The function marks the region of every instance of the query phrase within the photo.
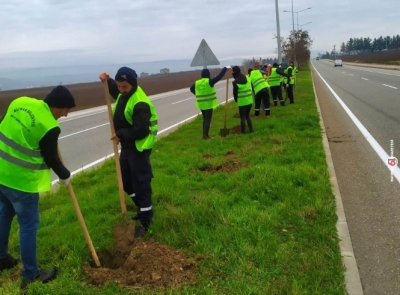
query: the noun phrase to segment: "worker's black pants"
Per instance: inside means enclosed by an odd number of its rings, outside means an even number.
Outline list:
[[[203,118],[203,139],[209,139],[209,131],[211,123],[213,111],[212,107],[211,109],[203,110],[201,110]]]
[[[279,86],[272,86],[270,87],[271,91],[272,98],[273,100],[274,106],[277,106],[278,100],[279,100],[281,106],[284,106],[285,103],[282,97],[282,92],[280,84]]]
[[[150,161],[151,150],[143,150],[143,152],[139,152],[135,147],[127,147],[121,146],[120,163],[124,190],[131,198],[134,203],[138,208],[139,219],[144,227],[148,227],[152,221],[153,215],[152,201],[151,198],[152,197],[151,180],[153,177],[152,169]]]
[[[257,93],[255,95],[255,116],[258,116],[260,113],[260,109],[261,101],[263,102],[265,113],[265,115],[270,115],[270,106],[269,93],[268,88],[264,88]]]
[[[250,105],[240,106],[239,107],[239,111],[241,123],[241,132],[244,133],[245,133],[246,125],[246,120],[249,130],[249,132],[253,132],[253,127],[252,122],[250,117],[250,113],[252,106],[252,104],[248,104]]]
[[[293,86],[295,84],[289,84],[289,87],[287,89],[287,94],[291,105],[292,104],[294,103]]]

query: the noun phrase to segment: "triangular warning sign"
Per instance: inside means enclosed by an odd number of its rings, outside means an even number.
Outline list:
[[[191,67],[202,66],[205,68],[209,65],[220,65],[220,63],[208,45],[204,39],[203,38],[196,53],[190,65]]]

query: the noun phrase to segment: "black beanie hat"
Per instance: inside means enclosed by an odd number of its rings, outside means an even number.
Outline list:
[[[274,62],[276,63],[273,63],[273,67],[278,67],[279,66],[278,63]]]
[[[242,73],[241,72],[241,70],[239,66],[236,66],[232,67],[232,69],[233,73],[238,74]]]
[[[61,108],[72,108],[76,106],[74,98],[70,92],[66,87],[60,85],[56,87],[48,94],[44,100],[50,107]]]
[[[202,70],[201,75],[202,78],[210,78],[210,71],[206,68]]]
[[[115,75],[115,80],[121,82],[125,81],[128,82],[131,86],[137,85],[137,76],[136,72],[132,69],[127,67],[121,67],[117,72],[116,77]]]

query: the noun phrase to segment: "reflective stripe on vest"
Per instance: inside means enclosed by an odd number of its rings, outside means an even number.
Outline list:
[[[262,76],[260,70],[252,70],[250,74],[251,84],[252,82],[253,86],[255,94],[256,94],[261,90],[269,87],[269,85]]]
[[[218,106],[217,96],[216,93],[215,88],[210,86],[209,83],[209,78],[203,78],[201,79],[196,81],[195,84],[196,106],[201,110],[205,110],[215,108]]]
[[[237,102],[238,106],[243,106],[248,105],[253,103],[253,96],[251,87],[251,83],[250,79],[246,77],[247,84],[236,84],[238,87],[238,91]]]
[[[127,103],[124,111],[124,115],[129,124],[133,125],[132,116],[133,111],[136,104],[140,102],[143,102],[149,105],[151,116],[149,123],[149,134],[144,138],[139,140],[135,140],[135,145],[138,151],[143,152],[141,151],[153,148],[158,132],[158,117],[155,108],[153,104],[144,92],[140,86],[138,86],[135,92],[129,99]],[[121,93],[117,99],[116,103],[114,105],[112,110],[113,116],[117,107]]]
[[[45,170],[50,168],[45,164],[46,163],[40,164],[30,163],[12,156],[0,150],[0,158],[2,158],[15,165],[32,170]]]
[[[277,72],[277,68],[272,68],[270,77],[269,78],[269,83],[271,87],[275,86],[279,86],[280,85],[281,75],[280,76]]]

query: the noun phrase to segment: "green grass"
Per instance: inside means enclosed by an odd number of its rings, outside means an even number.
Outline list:
[[[199,263],[197,270],[198,281],[196,285],[156,291],[139,290],[135,291],[122,289],[114,283],[98,288],[86,286],[81,264],[91,259],[66,189],[62,188],[57,192],[41,198],[41,223],[38,234],[38,259],[41,267],[57,266],[60,270],[59,278],[48,284],[31,284],[29,294],[163,294],[346,294],[343,269],[336,230],[335,202],[328,174],[312,83],[310,69],[305,67],[298,75],[298,84],[295,93],[295,104],[284,107],[272,107],[271,118],[253,119],[255,133],[251,134],[231,134],[224,139],[218,134],[223,125],[223,108],[217,109],[213,117],[211,132],[212,139],[208,141],[201,140],[201,118],[182,126],[175,132],[157,142],[151,157],[155,177],[152,182],[155,217],[149,236],[161,243],[188,253],[204,255],[205,259]],[[73,179],[73,186],[94,245],[98,251],[112,246],[113,224],[121,219],[114,161],[107,161],[101,168],[80,174]],[[1,274],[0,281],[2,294],[18,294],[19,280],[9,280],[13,271]],[[236,166],[235,162],[243,164],[242,168],[229,173],[222,171],[207,174],[199,169],[221,165]],[[14,221],[10,242],[10,253],[18,253],[18,227]],[[228,128],[239,124],[239,119],[234,117],[237,112],[237,104],[229,103]],[[133,208],[127,198],[128,210]]]

